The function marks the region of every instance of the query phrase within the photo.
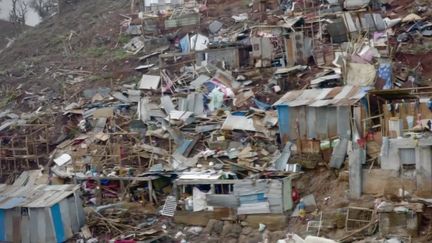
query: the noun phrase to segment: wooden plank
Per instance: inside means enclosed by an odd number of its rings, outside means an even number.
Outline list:
[[[201,179],[196,179],[192,180],[176,180],[174,183],[177,185],[199,185],[197,184],[206,185],[210,185],[229,184],[235,184],[240,183],[245,180],[219,180]]]
[[[259,214],[255,215],[247,215],[246,219],[244,220],[249,224],[247,225],[255,229],[259,227],[259,224],[265,224],[268,229],[272,231],[284,230],[287,227],[288,223],[287,216],[284,214]]]
[[[208,211],[195,212],[183,211],[177,211],[175,214],[174,219],[175,223],[180,224],[190,225],[199,226],[205,226],[207,225],[209,220],[214,218],[214,212]]]
[[[159,178],[159,176],[140,177],[107,177],[89,176],[76,176],[75,179],[79,181],[86,180],[112,180],[135,181],[148,181],[155,180]]]

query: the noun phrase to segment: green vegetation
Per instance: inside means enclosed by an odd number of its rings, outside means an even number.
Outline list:
[[[122,60],[126,59],[131,55],[128,53],[124,50],[120,48],[117,48],[112,51],[112,59],[115,60]]]
[[[109,49],[106,47],[92,47],[87,49],[87,55],[91,57],[95,57],[96,58],[104,56],[105,54],[109,52]]]

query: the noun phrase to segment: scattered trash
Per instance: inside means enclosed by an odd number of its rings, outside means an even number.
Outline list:
[[[18,216],[21,230],[26,230],[36,217],[48,226],[17,237],[10,227],[0,228],[8,241],[29,241],[28,236],[43,242],[63,241],[92,242],[172,242],[219,241],[336,242],[320,236],[336,235],[328,232],[345,228],[346,234],[337,241],[367,240],[366,237],[388,237],[387,242],[403,242],[403,237],[423,237],[419,223],[424,207],[432,205],[430,158],[432,122],[432,70],[429,66],[431,48],[432,24],[427,4],[421,2],[353,0],[335,1],[225,1],[130,1],[129,6],[112,1],[102,4],[96,1],[104,23],[81,10],[90,8],[78,1],[69,13],[46,19],[47,23],[34,27],[31,32],[43,30],[44,40],[56,40],[60,46],[37,43],[41,38],[24,43],[19,37],[0,50],[2,88],[0,92],[0,170],[2,206],[8,218],[19,208]],[[295,219],[308,226],[303,240],[303,233],[275,235]],[[72,21],[81,31],[64,33],[58,32],[65,23],[62,16],[79,16]],[[349,205],[354,197],[357,204],[372,205],[364,194],[380,197],[374,208]],[[97,33],[86,33],[89,23],[97,28]],[[37,52],[23,53],[30,46],[37,46]],[[50,209],[47,217],[39,215],[42,208]],[[62,58],[47,59],[52,55],[59,50]],[[19,57],[19,62],[8,64],[11,57]],[[77,210],[63,209],[70,204]]]

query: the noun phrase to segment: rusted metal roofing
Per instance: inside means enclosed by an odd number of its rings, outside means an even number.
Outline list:
[[[367,91],[360,87],[347,85],[347,86],[331,88],[317,89],[313,89],[297,90],[291,91],[282,96],[278,101],[273,104],[275,106],[287,106],[291,107],[302,106],[321,107],[326,106],[351,106],[353,105],[366,95]]]
[[[74,193],[80,188],[76,185],[39,185],[23,186],[10,185],[6,186],[0,186],[0,209],[9,209],[17,207],[23,207],[36,208],[49,207],[61,201]]]

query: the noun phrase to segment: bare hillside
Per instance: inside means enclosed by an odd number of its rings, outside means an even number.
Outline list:
[[[0,83],[5,84],[24,84],[24,88],[42,88],[49,87],[58,89],[67,78],[69,74],[67,70],[79,70],[88,74],[91,81],[103,80],[107,77],[120,78],[122,71],[115,68],[127,58],[126,54],[114,48],[119,44],[119,24],[123,18],[120,14],[128,9],[128,1],[95,0],[91,1],[81,1],[67,6],[63,13],[52,17],[31,30],[27,31],[18,38],[12,47],[4,51],[0,57]]]

